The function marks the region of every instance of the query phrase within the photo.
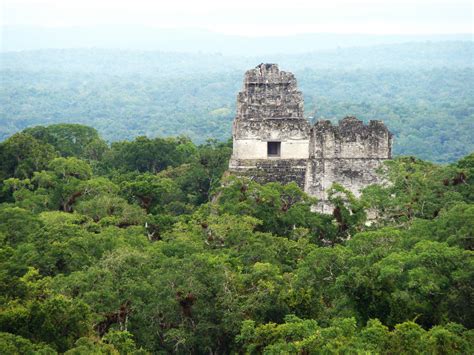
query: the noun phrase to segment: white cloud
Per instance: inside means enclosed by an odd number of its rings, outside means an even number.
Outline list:
[[[50,0],[3,0],[1,19],[3,24],[17,25],[66,26],[83,26],[113,24],[138,24],[147,26],[180,28],[187,27],[208,29],[220,32],[245,35],[290,34],[305,32],[332,32],[381,33],[449,33],[472,32],[473,20],[473,6],[471,0],[323,0],[239,0],[235,1],[223,0]]]

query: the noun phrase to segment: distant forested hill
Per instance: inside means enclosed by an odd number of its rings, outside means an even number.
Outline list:
[[[363,120],[383,119],[396,136],[394,154],[411,155],[438,162],[451,162],[474,150],[474,69],[473,60],[474,46],[472,42],[425,42],[330,50],[301,54],[238,57],[215,54],[198,54],[89,49],[45,50],[1,53],[0,113],[0,141],[27,126],[64,122],[86,124],[97,128],[104,137],[111,141],[130,139],[139,135],[157,136],[186,135],[200,144],[207,138],[228,139],[235,108],[235,97],[241,86],[244,71],[262,62],[277,62],[281,68],[295,73],[305,97],[306,116],[335,120],[354,114]]]

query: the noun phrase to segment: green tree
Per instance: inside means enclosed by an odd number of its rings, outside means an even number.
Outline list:
[[[40,141],[36,139],[31,135],[26,133],[17,133],[6,140],[0,143],[0,181],[10,177],[25,178],[31,177],[34,171],[39,171],[47,167],[51,159],[55,157],[56,153],[51,145]]]
[[[25,129],[23,132],[32,136],[36,139],[44,144],[49,144],[64,157],[70,157],[87,158],[87,150],[92,151],[90,149],[93,142],[97,148],[101,143],[103,148],[104,143],[99,136],[98,132],[94,128],[78,124],[65,124],[55,124],[47,126],[37,126]]]
[[[31,354],[47,355],[58,354],[53,348],[48,345],[44,344],[36,344],[31,342],[31,341],[20,336],[4,332],[0,332],[0,348],[2,353],[14,355]]]
[[[339,283],[363,321],[373,318],[378,318],[388,325],[394,325],[417,317],[417,321],[422,325],[430,327],[446,320],[458,322],[466,326],[471,326],[471,311],[468,305],[472,288],[469,281],[473,272],[471,252],[462,250],[456,247],[448,247],[446,244],[428,241],[420,241],[411,250],[390,251],[377,248],[365,260],[356,254],[349,262],[351,266],[347,273],[339,278]]]
[[[132,201],[137,202],[149,213],[153,208],[155,212],[162,212],[167,204],[174,201],[178,201],[182,199],[182,194],[176,183],[172,180],[168,178],[164,178],[148,173],[137,175],[132,181],[127,181],[123,183],[123,190],[125,195]]]
[[[363,199],[368,206],[377,212],[377,224],[405,224],[415,218],[432,219],[439,215],[441,210],[463,201],[463,197],[456,186],[449,183],[458,176],[459,171],[452,167],[439,166],[411,157],[401,157],[385,163],[385,167],[381,171],[382,178],[388,183],[384,185],[372,185],[364,190]]]
[[[137,137],[134,141],[130,142],[125,141],[112,143],[111,148],[104,156],[104,165],[108,168],[130,171],[147,172],[156,173],[163,170],[168,166],[176,166],[184,162],[189,159],[189,140],[185,138],[159,138],[151,139],[143,137]]]
[[[16,207],[4,206],[6,207],[0,207],[0,233],[3,233],[3,237],[2,244],[8,244],[14,246],[31,239],[39,230],[43,225],[36,215],[26,210]]]
[[[35,342],[44,342],[50,344],[58,351],[63,352],[70,348],[79,337],[89,335],[91,331],[91,315],[88,306],[83,302],[71,300],[62,296],[55,296],[42,301],[38,300],[30,301],[23,305],[13,304],[6,307],[0,315],[0,330],[2,331],[20,335]]]

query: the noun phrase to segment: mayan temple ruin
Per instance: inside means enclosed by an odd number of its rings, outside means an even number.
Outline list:
[[[229,165],[230,172],[237,175],[250,177],[261,183],[276,181],[285,184],[294,181],[308,194],[318,199],[317,212],[332,213],[332,208],[328,202],[327,191],[335,181],[359,196],[362,187],[378,182],[376,169],[384,160],[391,159],[392,135],[381,121],[371,121],[366,124],[354,117],[347,117],[339,121],[338,125],[334,125],[329,121],[318,121],[312,127],[304,115],[303,93],[298,90],[296,80],[292,73],[280,71],[276,64],[260,64],[256,68],[246,72],[243,87],[237,98],[237,114],[233,124],[233,153]]]

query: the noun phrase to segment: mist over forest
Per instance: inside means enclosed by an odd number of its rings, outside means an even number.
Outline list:
[[[1,53],[0,122],[0,139],[4,139],[14,133],[30,126],[65,122],[85,124],[96,128],[110,142],[145,135],[152,137],[184,135],[199,144],[210,138],[224,141],[231,137],[231,123],[235,113],[235,97],[241,86],[244,72],[262,62],[277,62],[281,69],[294,72],[305,99],[305,113],[311,120],[326,119],[337,121],[347,115],[355,115],[365,121],[376,119],[383,120],[395,135],[394,155],[413,155],[436,162],[451,162],[473,151],[474,93],[473,55],[474,46],[472,41],[428,41],[345,48],[335,48],[304,53],[253,55],[252,51],[244,55],[233,55],[109,49],[48,49]]]

